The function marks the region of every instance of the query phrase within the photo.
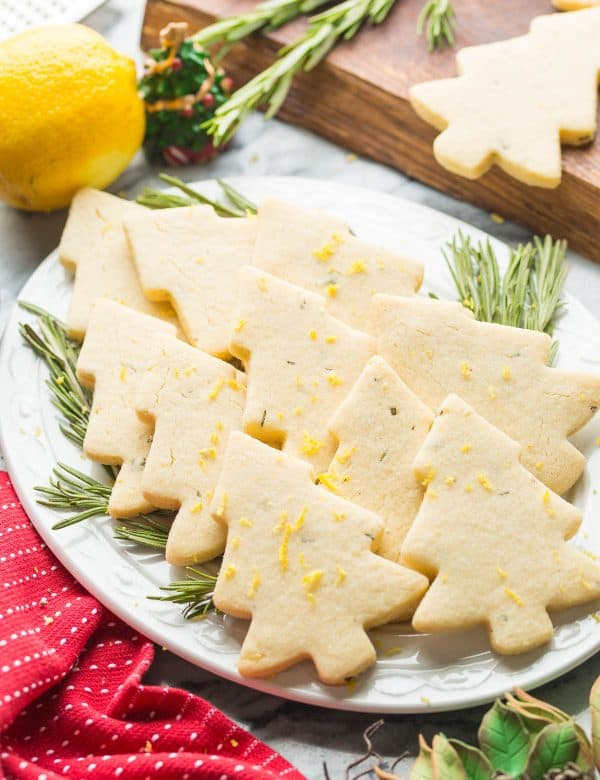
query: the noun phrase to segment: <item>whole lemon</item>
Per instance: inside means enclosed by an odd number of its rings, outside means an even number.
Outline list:
[[[137,93],[134,61],[117,52],[96,32],[82,25],[69,24],[34,28],[0,43],[0,200],[23,209],[48,211],[68,205],[77,190],[85,186],[104,188],[121,173],[140,146],[143,138],[145,121],[143,104]]]

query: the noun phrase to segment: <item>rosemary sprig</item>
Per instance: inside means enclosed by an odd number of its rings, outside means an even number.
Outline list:
[[[561,298],[568,270],[564,262],[567,246],[566,241],[554,241],[547,235],[543,240],[537,237],[531,242],[511,250],[507,269],[502,276],[497,258],[489,240],[476,246],[471,243],[470,238],[459,231],[448,244],[449,254],[442,250],[462,304],[471,310],[477,320],[542,331],[552,336],[556,319],[565,304]],[[551,349],[550,364],[554,359],[558,346],[556,341]]]
[[[167,586],[163,586],[159,589],[167,594],[163,596],[147,596],[148,599],[186,605],[182,613],[184,618],[189,619],[203,617],[211,611],[216,610],[212,599],[217,576],[209,573],[204,570],[193,567],[187,567],[188,578],[184,580],[174,581]]]
[[[27,343],[46,363],[50,372],[50,377],[46,383],[50,390],[52,403],[59,411],[64,420],[60,425],[60,430],[74,443],[82,447],[89,417],[91,402],[91,392],[80,384],[76,376],[76,364],[80,349],[80,344],[68,337],[64,323],[40,307],[21,301],[19,306],[38,317],[39,333],[28,323],[20,323],[19,331]]]
[[[204,28],[192,36],[191,40],[204,47],[210,46],[217,43],[225,43],[226,51],[236,42],[260,30],[269,31],[279,28],[300,15],[310,13],[329,0],[265,0],[257,5],[252,11],[220,20]],[[223,55],[223,49],[218,56]]]
[[[181,190],[187,197],[172,194],[152,188],[147,188],[136,198],[136,202],[150,208],[157,209],[187,206],[199,203],[212,206],[216,213],[225,217],[242,217],[250,213],[257,213],[257,206],[231,185],[219,179],[218,183],[227,199],[227,203],[220,203],[205,196],[190,187],[180,179],[164,173],[160,173],[159,178],[166,183]]]
[[[77,509],[76,513],[52,525],[53,531],[68,527],[90,518],[108,514],[108,504],[112,488],[112,484],[107,485],[63,463],[58,463],[49,479],[49,486],[37,486],[33,489],[43,497],[38,499],[38,503],[56,510]]]
[[[114,538],[125,542],[133,542],[140,545],[156,549],[164,552],[166,547],[169,528],[169,524],[155,515],[145,515],[142,517],[123,520],[119,520],[120,525],[115,529]]]
[[[419,16],[417,24],[417,33],[421,36],[426,26],[426,33],[430,52],[436,49],[442,49],[446,46],[453,46],[455,38],[454,34],[456,19],[454,10],[450,0],[427,0]]]
[[[249,111],[260,106],[266,106],[266,118],[271,118],[277,113],[288,93],[295,75],[301,71],[311,71],[340,39],[348,40],[354,37],[364,23],[379,24],[384,21],[396,0],[346,0],[309,19],[308,30],[297,40],[280,50],[278,57],[274,63],[232,94],[226,102],[218,108],[214,116],[203,125],[209,135],[214,136],[216,145],[221,145],[231,138],[245,118]]]

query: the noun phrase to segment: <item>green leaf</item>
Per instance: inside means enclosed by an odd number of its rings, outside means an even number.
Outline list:
[[[545,774],[552,769],[562,768],[568,763],[576,759],[579,751],[579,742],[574,723],[572,722],[552,724],[544,728],[535,739],[527,764],[527,774],[531,780],[543,780]]]
[[[434,780],[434,773],[432,759],[432,752],[422,735],[419,735],[419,744],[420,750],[411,771],[410,780]]]
[[[465,769],[468,780],[491,780],[493,773],[492,766],[487,758],[480,749],[455,739],[449,739],[450,743],[458,755]]]
[[[467,780],[467,775],[465,769],[457,752],[443,734],[438,734],[433,738],[432,751],[432,759],[434,776],[435,780]]]
[[[592,688],[590,696],[590,703],[592,723],[592,742],[594,759],[596,767],[600,769],[600,677],[598,677]]]
[[[478,734],[480,744],[483,752],[491,763],[494,770],[501,770],[507,774],[518,775],[523,771],[526,764],[529,747],[529,735],[522,720],[518,714],[512,711],[498,699],[491,710],[487,712],[482,721]]]

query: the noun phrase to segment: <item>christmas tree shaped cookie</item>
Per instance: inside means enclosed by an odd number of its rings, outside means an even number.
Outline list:
[[[125,223],[133,256],[145,294],[152,300],[169,301],[173,304],[187,339],[194,345],[218,357],[228,357],[229,320],[236,298],[236,278],[240,267],[250,262],[255,238],[256,218],[227,219],[217,216],[209,205],[142,212],[129,215]]]
[[[326,479],[333,490],[348,499],[377,513],[386,523],[378,553],[392,560],[398,560],[402,542],[416,515],[422,500],[424,488],[414,477],[412,464],[433,420],[432,412],[415,396],[381,357],[377,356],[370,359],[348,396],[334,414],[327,426],[339,443],[336,454],[329,467]]]
[[[138,418],[136,411],[137,392],[148,366],[160,353],[161,346],[165,341],[174,340],[176,332],[175,327],[158,319],[135,311],[113,301],[98,299],[93,305],[85,339],[77,364],[77,375],[80,381],[94,390],[93,403],[83,445],[85,455],[101,463],[121,466],[110,497],[109,512],[114,517],[131,517],[154,507],[143,495],[141,485],[144,466],[152,436],[152,426]]]
[[[524,183],[545,187],[557,187],[561,178],[561,143],[576,145],[588,143],[596,132],[598,78],[600,71],[600,7],[573,14],[553,14],[533,19],[529,34],[504,41],[463,49],[456,55],[459,77],[421,83],[411,88],[410,97],[413,106],[419,115],[442,132],[434,141],[434,153],[438,162],[448,170],[471,179],[481,177],[494,163]]]
[[[143,377],[137,399],[138,414],[154,428],[154,435],[146,461],[142,482],[143,493],[154,506],[178,510],[169,534],[166,552],[167,561],[176,565],[187,565],[212,559],[223,551],[225,542],[225,528],[212,519],[209,510],[210,500],[221,468],[223,453],[230,431],[241,428],[245,394],[245,376],[230,365],[182,342],[173,340]]]
[[[244,420],[245,430],[253,436],[273,445],[280,446],[289,454],[306,458],[318,472],[327,467],[335,451],[335,442],[325,427],[333,412],[346,396],[369,358],[375,351],[375,340],[334,318],[326,311],[323,297],[271,276],[253,267],[244,267],[240,273],[238,304],[234,314],[230,351],[245,364],[248,375],[248,389]]]
[[[214,595],[215,605],[227,614],[252,620],[241,650],[239,669],[242,674],[254,677],[266,677],[305,659],[312,659],[322,682],[338,685],[372,665],[376,653],[364,629],[410,615],[428,585],[426,577],[374,554],[384,524],[375,514],[315,486],[309,464],[271,448],[237,431],[230,438],[211,508],[217,518],[228,526],[227,544]]]
[[[75,274],[73,293],[67,319],[68,333],[75,338],[82,339],[86,331],[93,302],[99,297],[112,299],[138,311],[175,322],[175,315],[170,305],[151,303],[143,294],[134,264],[131,259],[123,226],[124,215],[147,211],[141,206],[110,194],[87,188],[76,193],[71,205],[68,218],[58,250],[61,262]]]
[[[593,601],[600,596],[600,568],[593,560],[565,542],[577,532],[581,518],[577,509],[551,492],[519,464],[519,445],[484,420],[456,395],[450,395],[445,401],[415,461],[415,476],[428,487],[420,510],[402,549],[402,561],[427,575],[433,582],[413,617],[413,626],[420,631],[447,631],[486,623],[493,649],[502,654],[524,653],[549,641],[554,631],[547,611]]]
[[[305,209],[273,198],[261,202],[258,217],[258,225],[253,264],[276,276],[324,296],[329,313],[355,328],[372,332],[370,316],[370,303],[374,291],[408,296],[419,289],[423,275],[423,265],[392,251],[371,245],[354,237],[343,220],[314,209]]]
[[[456,392],[489,421],[522,445],[521,461],[532,473],[557,493],[564,493],[580,476],[585,465],[584,456],[566,439],[590,420],[600,404],[600,376],[566,372],[547,365],[551,344],[549,336],[538,332],[476,321],[468,310],[458,303],[380,295],[374,298],[374,310],[379,336],[379,351],[411,389],[429,408],[436,409],[448,393]]]

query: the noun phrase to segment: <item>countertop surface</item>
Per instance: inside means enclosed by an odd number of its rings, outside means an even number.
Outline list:
[[[276,121],[265,123],[261,116],[251,116],[239,133],[232,148],[210,165],[176,170],[185,180],[246,175],[279,175],[321,178],[356,184],[416,201],[445,212],[474,225],[513,245],[531,238],[528,230],[509,222],[496,224],[488,213],[441,194],[393,170],[354,156],[351,149],[341,149],[307,132]],[[326,760],[331,780],[342,778],[348,762],[363,752],[362,731],[378,717],[373,715],[331,711],[277,699],[225,681],[157,648],[156,659],[148,675],[148,682],[183,687],[207,699],[279,751],[310,778],[323,778],[322,762]],[[67,213],[33,214],[19,212],[0,205],[0,327],[23,283],[42,260],[58,243]],[[415,753],[419,731],[430,737],[438,731],[467,740],[472,739],[485,707],[452,713],[411,716],[389,716],[375,738],[375,748],[386,757],[395,757],[406,751]],[[140,61],[138,44],[143,4],[142,0],[111,0],[86,20],[118,48]],[[587,699],[592,683],[600,671],[598,655],[576,670],[540,689],[537,693],[588,723]],[[583,302],[596,316],[600,317],[600,267],[573,253],[569,253],[570,272],[566,288]],[[152,169],[140,154],[110,190],[134,196],[146,185],[157,185],[158,168]],[[401,763],[397,771],[406,778],[407,771]]]

